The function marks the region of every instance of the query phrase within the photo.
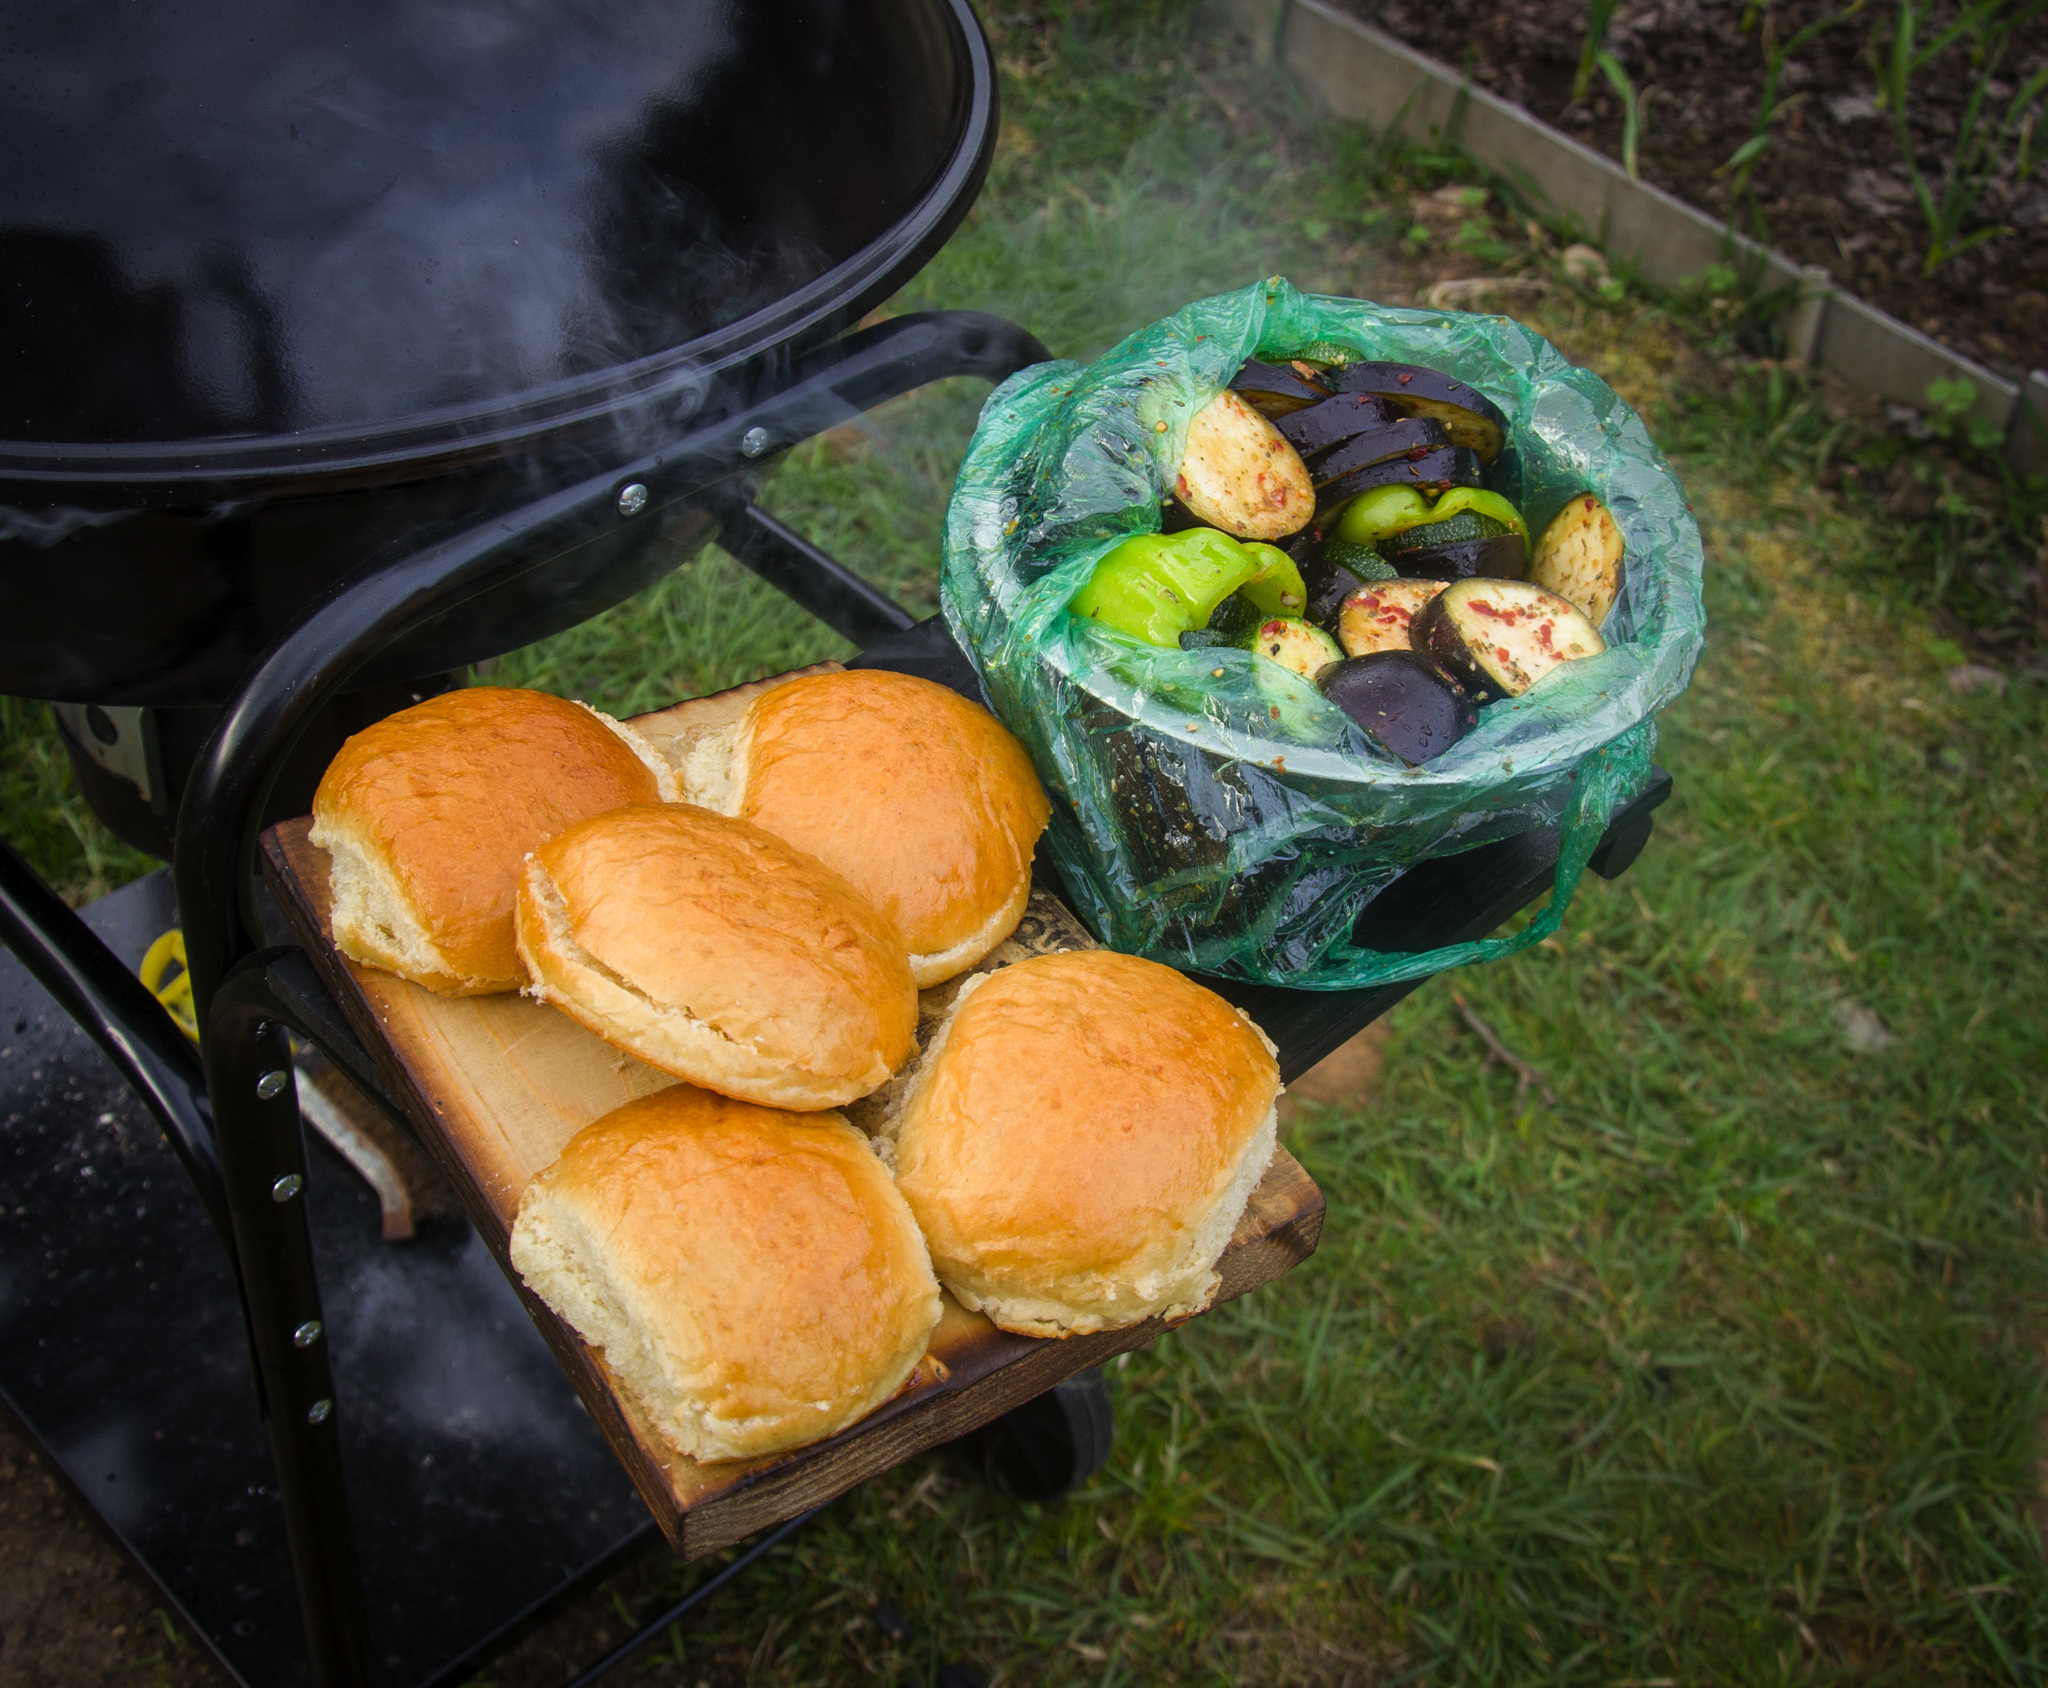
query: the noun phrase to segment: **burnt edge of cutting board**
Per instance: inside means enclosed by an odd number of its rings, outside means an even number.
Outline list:
[[[921,1452],[975,1429],[1076,1373],[1151,1341],[1169,1326],[1157,1318],[1120,1330],[1053,1341],[1012,1335],[957,1307],[950,1295],[929,1355],[898,1395],[840,1435],[785,1454],[749,1461],[702,1465],[677,1455],[614,1387],[602,1357],[524,1286],[509,1260],[509,1205],[464,1154],[444,1120],[444,1106],[396,1048],[384,1022],[393,1004],[430,1018],[449,1001],[340,956],[329,937],[326,856],[308,843],[309,819],[274,827],[262,837],[261,868],[303,947],[375,1062],[421,1144],[441,1169],[675,1551],[688,1559],[711,1552],[813,1507]],[[1222,1259],[1215,1306],[1245,1294],[1306,1260],[1318,1246],[1324,1215],[1322,1192],[1282,1147],[1253,1195]],[[1065,907],[1038,888],[1008,961],[1057,948],[1093,947],[1093,940]],[[640,717],[664,748],[684,725],[720,725],[782,676]],[[951,1002],[957,980],[920,997],[921,1037]],[[858,1122],[878,1104],[841,1110]]]

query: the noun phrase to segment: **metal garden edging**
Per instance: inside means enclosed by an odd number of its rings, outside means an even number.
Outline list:
[[[2033,370],[2023,387],[1958,354],[1895,318],[1834,287],[1823,269],[1803,269],[1651,184],[1631,181],[1621,166],[1470,82],[1459,73],[1320,0],[1216,0],[1221,13],[1250,39],[1257,59],[1286,68],[1326,113],[1341,119],[1394,125],[1417,138],[1450,135],[1485,166],[1535,187],[1553,206],[1584,224],[1606,250],[1652,283],[1671,286],[1735,255],[1755,266],[1763,285],[1793,290],[1784,325],[1790,350],[1862,390],[1895,402],[1921,407],[1931,381],[1968,380],[1977,390],[1976,414],[2005,432],[2007,461],[2021,473],[2048,474],[2048,372]]]

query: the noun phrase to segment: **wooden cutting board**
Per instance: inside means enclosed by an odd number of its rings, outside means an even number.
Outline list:
[[[679,1082],[598,1039],[555,1010],[517,994],[449,999],[344,958],[331,944],[328,857],[308,843],[309,818],[274,827],[263,839],[263,870],[298,936],[385,1076],[388,1089],[444,1171],[676,1552],[688,1558],[710,1552],[814,1506],[913,1455],[986,1423],[1062,1379],[1151,1340],[1166,1326],[1156,1318],[1128,1329],[1057,1341],[1006,1334],[948,1297],[928,1355],[903,1391],[850,1430],[796,1452],[749,1461],[702,1464],[674,1451],[614,1387],[603,1359],[522,1285],[507,1255],[511,1225],[527,1181],[553,1162],[575,1132],[626,1101]],[[1325,1208],[1320,1192],[1285,1149],[1279,1149],[1220,1262],[1219,1304],[1266,1283],[1310,1256],[1318,1242]],[[639,717],[632,724],[678,763],[695,737],[736,720],[756,694],[795,676],[785,675]],[[981,966],[983,970],[1051,951],[1095,947],[1093,938],[1058,900],[1036,889],[1018,931]],[[958,989],[958,980],[921,994],[919,1043],[925,1043]],[[887,1089],[842,1111],[870,1129],[891,1100]]]

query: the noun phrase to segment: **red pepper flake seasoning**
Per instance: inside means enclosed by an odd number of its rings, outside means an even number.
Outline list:
[[[1545,651],[1554,653],[1553,632],[1554,623],[1547,619],[1537,627],[1537,637]]]
[[[1273,764],[1275,771],[1285,773],[1285,762],[1284,757],[1275,757]]]
[[[1270,708],[1269,713],[1272,719],[1277,720],[1280,718],[1280,711],[1277,706]]]
[[[1409,384],[1412,379],[1412,374],[1404,373],[1397,377],[1399,383],[1403,385]]]
[[[1512,664],[1512,659],[1509,650],[1504,647],[1496,647],[1496,655],[1498,660],[1505,664]]]

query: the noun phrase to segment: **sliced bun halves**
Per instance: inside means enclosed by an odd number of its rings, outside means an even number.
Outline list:
[[[1087,1333],[1205,1310],[1221,1281],[1214,1268],[1274,1152],[1278,1071],[1272,1047],[1253,1023],[1222,998],[1159,964],[1104,950],[1038,956],[968,982],[884,1135],[895,1157],[898,1183],[925,1234],[939,1276],[965,1306],[982,1310],[1003,1329],[1039,1337]]]
[[[524,858],[544,841],[579,820],[627,805],[672,801],[680,794],[674,775],[638,733],[583,705],[531,690],[481,687],[450,691],[387,718],[348,739],[325,772],[314,799],[311,843],[329,853],[333,937],[344,954],[449,996],[518,990],[527,980],[515,949],[512,908]]]
[[[536,851],[519,886],[516,923],[519,953],[533,979],[532,994],[555,1005],[597,1035],[665,1071],[739,1100],[798,1110],[832,1108],[873,1091],[915,1050],[916,995],[901,937],[892,923],[827,866],[758,827],[687,804],[622,809],[572,827]]]
[[[677,1450],[699,1461],[732,1460],[786,1451],[837,1433],[892,1397],[922,1357],[942,1309],[938,1288],[913,1217],[866,1140],[835,1114],[795,1116],[679,1086],[626,1104],[582,1130],[525,1191],[510,1240],[511,1260],[528,1286],[602,1354],[615,1381]]]
[[[926,989],[972,967],[1013,932],[1028,902],[1033,851],[1050,811],[1026,750],[986,709],[931,681],[889,671],[851,670],[799,678],[760,695],[733,733],[705,742],[685,769],[685,796],[760,826],[822,861],[864,894],[903,933],[916,985]]]

